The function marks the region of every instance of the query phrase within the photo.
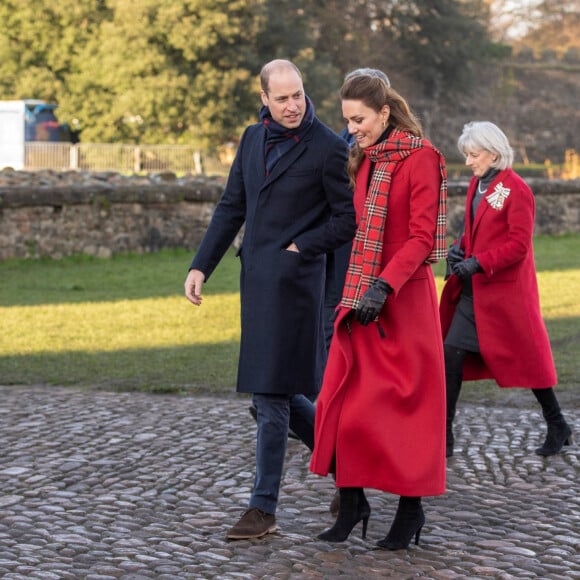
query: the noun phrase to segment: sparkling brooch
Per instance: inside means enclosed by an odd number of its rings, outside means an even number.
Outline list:
[[[503,209],[504,203],[510,194],[510,189],[503,186],[502,182],[498,183],[494,190],[490,195],[486,196],[486,200],[490,205],[494,209],[499,211]]]

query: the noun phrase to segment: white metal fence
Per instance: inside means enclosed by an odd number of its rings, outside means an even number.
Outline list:
[[[25,169],[39,169],[68,170],[80,169],[94,171],[115,171],[123,173],[154,172],[170,171],[177,173],[208,174],[226,174],[230,167],[230,160],[202,155],[199,150],[187,145],[146,145],[112,144],[28,142],[25,145]]]

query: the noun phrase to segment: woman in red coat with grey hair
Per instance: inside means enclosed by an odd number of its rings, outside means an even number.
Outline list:
[[[310,469],[319,475],[335,474],[341,504],[335,525],[317,537],[330,542],[345,541],[356,524],[362,520],[364,538],[371,510],[362,488],[369,487],[399,495],[398,509],[388,534],[377,545],[391,550],[406,548],[414,536],[417,544],[425,518],[420,498],[445,493],[444,423],[445,419],[444,367],[437,294],[429,262],[445,256],[446,171],[443,157],[422,135],[422,129],[403,98],[380,78],[361,74],[346,80],[341,89],[342,111],[353,139],[348,170],[355,187],[354,202],[358,225],[337,317],[322,386],[316,405],[315,442]]]
[[[548,335],[541,315],[532,241],[535,217],[535,205],[533,193],[524,180],[511,169],[513,153],[505,134],[493,123],[484,121],[467,123],[457,144],[473,174],[467,193],[464,233],[448,252],[448,265],[451,272],[442,294],[440,307],[445,357],[447,404],[446,456],[453,456],[454,437],[452,427],[462,381],[489,378],[494,378],[500,387],[529,387],[541,406],[548,429],[545,441],[535,452],[546,457],[555,454],[571,441],[572,431],[562,415],[553,387],[558,382]]]

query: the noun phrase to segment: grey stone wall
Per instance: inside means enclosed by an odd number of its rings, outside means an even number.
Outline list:
[[[46,256],[57,258],[74,254],[84,254],[106,257],[125,252],[145,253],[173,247],[195,248],[199,243],[224,188],[224,178],[187,177],[179,179],[172,174],[162,174],[145,177],[125,177],[111,173],[99,174],[2,171],[0,175],[0,260]],[[580,233],[580,180],[564,181],[529,180],[536,195],[537,211],[535,234]],[[462,220],[467,182],[450,182],[448,221],[449,235],[456,235]]]
[[[44,171],[27,181],[22,179],[2,184],[2,176],[0,171],[0,259],[49,256],[55,258],[76,254],[84,254],[106,257],[125,252],[145,253],[173,247],[195,248],[200,241],[223,190],[224,182],[222,178],[175,178],[172,174],[147,177],[124,178],[115,174],[100,174],[90,175],[64,174],[58,179]]]
[[[525,180],[530,186],[535,195],[536,206],[535,235],[544,234],[555,235],[580,232],[580,179],[572,180],[551,180],[534,178]],[[469,181],[465,180],[449,182],[448,227],[448,234],[456,236],[462,224],[465,208],[465,196]]]

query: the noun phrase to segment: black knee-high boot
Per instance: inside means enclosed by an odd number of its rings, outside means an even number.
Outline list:
[[[451,457],[454,453],[454,437],[452,427],[453,422],[456,412],[456,407],[462,384],[464,359],[467,353],[464,349],[446,345],[444,349],[446,388],[446,457]]]
[[[399,500],[398,508],[390,530],[384,539],[377,542],[377,546],[393,550],[404,549],[408,547],[414,535],[415,537],[415,545],[419,543],[420,534],[425,521],[425,517],[421,503],[421,497],[409,497],[401,496]]]
[[[531,389],[542,408],[542,413],[546,421],[548,430],[546,438],[542,446],[537,448],[535,452],[540,455],[545,456],[550,456],[559,453],[564,445],[568,445],[572,443],[572,430],[563,417],[557,398],[552,388],[545,389]]]
[[[333,527],[318,535],[319,539],[331,542],[341,542],[346,540],[357,523],[362,520],[363,524],[362,531],[362,538],[366,537],[367,524],[370,516],[371,510],[362,488],[339,488],[340,496],[340,501],[338,517]]]

